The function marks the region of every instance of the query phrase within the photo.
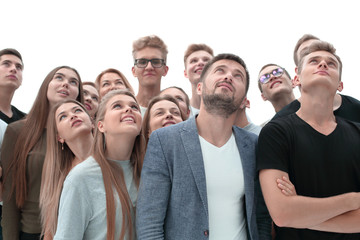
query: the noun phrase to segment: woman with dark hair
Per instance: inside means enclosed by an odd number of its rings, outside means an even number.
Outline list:
[[[148,107],[143,119],[143,131],[145,135],[146,145],[147,145],[151,133],[156,129],[172,125],[186,120],[184,112],[180,110],[180,107],[178,101],[170,95],[164,95],[162,96],[157,96],[151,99],[149,103]]]
[[[52,70],[45,78],[40,88],[35,101],[29,113],[25,119],[9,124],[6,131],[3,142],[1,158],[1,162],[4,174],[3,207],[3,217],[2,221],[3,231],[3,238],[7,240],[32,239],[40,237],[41,230],[39,200],[42,170],[43,166],[46,149],[46,127],[50,110],[56,103],[66,99],[75,99],[83,103],[83,91],[80,76],[76,70],[67,66],[61,66]]]
[[[58,216],[58,223],[56,232],[54,240],[67,239],[105,239],[109,240],[120,239],[135,239],[135,209],[144,151],[144,137],[141,130],[141,117],[140,108],[134,95],[127,90],[113,90],[104,96],[99,107],[96,122],[97,127],[95,130],[92,156],[74,167],[66,177],[61,195]]]
[[[95,83],[91,82],[83,82],[84,100],[84,104],[88,112],[93,120],[95,120],[97,111],[99,106],[99,102],[100,102],[98,89],[96,87]]]
[[[75,100],[68,99],[55,105],[51,110],[47,126],[47,147],[43,169],[42,176],[40,194],[40,198],[41,218],[43,227],[42,234],[45,240],[51,240],[56,232],[57,220],[60,196],[65,178],[72,168],[89,157],[91,152],[91,147],[93,143],[93,136],[92,131],[94,127],[92,120],[84,105]]]

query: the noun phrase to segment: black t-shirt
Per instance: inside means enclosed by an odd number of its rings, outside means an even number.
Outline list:
[[[294,185],[298,195],[321,198],[337,195],[349,192],[360,192],[360,124],[336,117],[337,125],[334,131],[330,135],[326,136],[318,132],[295,114],[292,114],[269,122],[261,131],[258,142],[258,150],[257,169],[277,169],[288,173],[290,180]],[[360,234],[344,234],[324,232],[305,229],[285,228],[276,227],[277,239],[360,239]]]
[[[339,108],[334,111],[334,115],[339,116],[346,119],[357,122],[360,122],[360,101],[352,97],[340,94],[341,98],[342,98],[342,102]],[[294,101],[287,105],[278,112],[275,115],[272,119],[272,120],[285,116],[289,115],[298,111],[300,107],[300,103],[298,100],[294,100]]]
[[[15,107],[11,105],[11,109],[13,114],[11,118],[10,119],[7,115],[0,111],[0,119],[7,123],[8,124],[9,124],[18,120],[22,119],[26,114],[19,110]]]

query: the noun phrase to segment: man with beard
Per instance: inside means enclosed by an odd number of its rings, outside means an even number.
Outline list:
[[[154,131],[150,138],[142,170],[136,214],[137,239],[209,239],[259,239],[255,214],[255,159],[256,135],[255,135],[233,125],[239,108],[243,103],[249,87],[249,73],[243,60],[237,56],[230,54],[220,54],[212,59],[203,69],[197,89],[201,99],[199,114],[184,122]]]

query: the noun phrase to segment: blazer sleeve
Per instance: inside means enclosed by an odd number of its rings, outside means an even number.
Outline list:
[[[15,143],[17,139],[19,133],[12,125],[8,125],[4,137],[1,150],[1,165],[3,169],[3,175],[6,177],[3,188],[3,198],[2,219],[1,223],[2,227],[3,240],[18,240],[19,238],[20,225],[21,213],[20,209],[16,205],[15,192],[11,193],[12,182],[12,172],[9,172],[9,166],[13,158],[14,152]]]
[[[157,239],[164,239],[164,225],[167,209],[171,188],[171,180],[169,168],[164,154],[159,136],[157,132],[154,132],[151,136],[148,145],[143,165],[139,190],[137,203],[136,218],[136,226],[137,236],[139,240],[144,239],[148,240]]]

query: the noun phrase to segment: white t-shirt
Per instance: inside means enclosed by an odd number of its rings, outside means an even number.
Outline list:
[[[7,127],[7,123],[0,119],[0,150],[1,148],[1,147],[4,135]],[[1,155],[1,151],[0,153]]]
[[[105,240],[107,235],[107,224],[106,201],[106,196],[101,168],[93,157],[90,157],[74,167],[66,177],[60,199],[58,219],[57,230],[53,240]],[[134,207],[136,202],[137,192],[135,182],[133,181],[132,168],[129,161],[115,161],[123,170],[126,186]],[[115,238],[119,240],[122,222],[122,212],[119,198],[115,189],[114,191],[116,208],[115,225]],[[135,237],[135,224],[133,224],[133,234]],[[133,212],[132,220],[136,219]],[[130,239],[128,237],[124,239]]]
[[[145,113],[147,109],[147,107],[140,106],[140,109],[142,118],[144,118]]]
[[[200,136],[199,136],[202,154],[203,156],[206,180],[207,193],[209,217],[209,234],[210,240],[217,240],[230,239],[245,240],[247,239],[244,204],[245,193],[244,188],[244,179],[242,165],[239,152],[236,143],[234,135],[232,135],[226,144],[219,148],[213,145]]]

